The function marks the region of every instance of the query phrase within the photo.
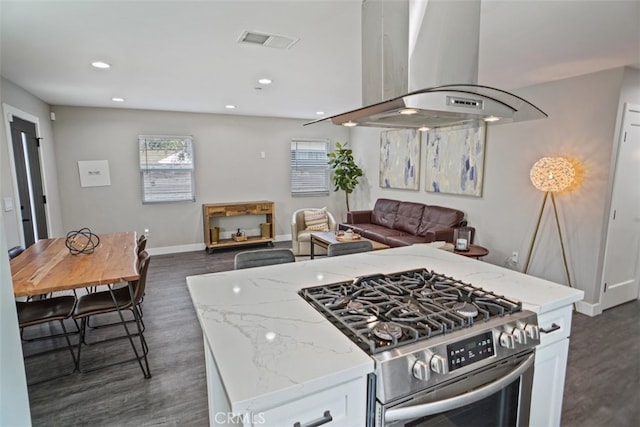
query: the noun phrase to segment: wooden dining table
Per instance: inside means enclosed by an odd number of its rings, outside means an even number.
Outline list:
[[[72,254],[66,243],[66,238],[43,239],[30,246],[22,253],[10,261],[14,292],[16,297],[44,295],[54,292],[72,290],[103,285],[108,285],[109,292],[113,290],[113,284],[128,282],[133,307],[136,303],[131,283],[139,279],[137,264],[138,259],[136,233],[130,231],[98,235],[99,241],[92,252]],[[129,335],[129,340],[145,377],[150,378],[146,353],[143,357],[138,356],[138,351]],[[140,341],[144,340],[139,322],[136,322]],[[117,309],[121,320],[124,324],[122,313]],[[141,357],[145,360],[146,369],[142,364]]]
[[[30,246],[18,256],[10,261],[14,292],[16,297],[30,296],[94,286],[139,280],[137,269],[136,232],[119,232],[107,234],[99,235],[100,242],[92,253],[81,253],[73,256],[65,244],[66,238],[43,239]]]

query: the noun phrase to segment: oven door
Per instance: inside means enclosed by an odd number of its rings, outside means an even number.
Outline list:
[[[523,354],[516,355],[479,370],[418,393],[404,400],[386,405],[377,403],[375,425],[389,427],[466,426],[525,426],[529,424],[529,417],[535,352],[528,352]]]

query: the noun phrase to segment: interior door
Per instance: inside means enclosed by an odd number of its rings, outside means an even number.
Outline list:
[[[43,190],[39,148],[39,141],[37,137],[35,124],[17,117],[13,116],[11,123],[11,131],[18,193],[25,247],[32,245],[35,241],[48,237],[45,207],[46,200]]]
[[[640,262],[640,105],[627,104],[625,108],[621,137],[616,164],[614,183],[605,254],[603,274],[603,284],[601,304],[603,310],[639,297],[640,270],[639,266]]]

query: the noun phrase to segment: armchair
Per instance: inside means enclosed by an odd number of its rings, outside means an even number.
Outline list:
[[[307,209],[300,209],[293,212],[291,226],[292,250],[295,256],[304,255],[310,255],[310,233],[313,231],[330,231],[336,230],[337,224],[333,215],[325,209],[305,208]],[[316,230],[310,230],[305,220],[305,210],[308,214],[313,211],[326,213],[326,228],[322,230],[319,228]],[[316,255],[326,254],[326,250],[322,248],[316,247],[314,251]],[[315,225],[311,227],[315,229]]]

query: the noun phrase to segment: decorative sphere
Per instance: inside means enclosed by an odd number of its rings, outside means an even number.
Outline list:
[[[100,242],[99,237],[91,232],[90,229],[85,227],[77,231],[70,231],[66,236],[65,244],[72,255],[85,254],[93,253]]]

